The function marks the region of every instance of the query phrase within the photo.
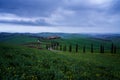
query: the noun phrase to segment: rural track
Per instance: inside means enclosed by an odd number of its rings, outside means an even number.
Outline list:
[[[52,49],[52,48],[47,49],[53,52],[60,52],[62,51]]]

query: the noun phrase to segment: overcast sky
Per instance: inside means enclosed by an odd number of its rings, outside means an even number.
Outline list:
[[[120,33],[120,0],[0,0],[0,32],[30,32],[34,33],[41,32],[59,32],[78,33]]]

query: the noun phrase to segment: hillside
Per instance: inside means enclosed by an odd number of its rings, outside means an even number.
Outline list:
[[[62,80],[60,79],[67,80],[87,80],[85,79],[92,80],[119,80],[120,78],[119,74],[120,68],[119,69],[120,64],[120,60],[119,55],[115,55],[105,54],[104,55],[100,54],[77,54],[58,52],[53,52],[46,50],[42,50],[26,48],[26,47],[12,45],[0,43],[0,79],[5,80],[46,80]]]
[[[100,53],[100,46],[103,45],[105,50],[105,53],[111,53],[111,49],[112,43],[116,46],[116,53],[120,53],[120,35],[118,34],[72,34],[68,33],[70,34],[64,33],[0,33],[0,42],[8,43],[9,45],[9,43],[14,44],[18,44],[22,45],[28,43],[28,44],[33,42],[34,43],[38,41],[39,38],[40,42],[42,42],[40,49],[41,48],[45,48],[46,45],[44,44],[49,44],[47,43],[51,44],[51,42],[59,42],[57,43],[61,44],[61,45],[63,49],[66,45],[67,51],[69,47],[69,45],[72,45],[73,49],[73,52],[75,52],[75,47],[77,43],[79,47],[79,52],[80,54],[83,50],[84,45],[86,49],[86,52],[90,52],[91,46],[92,44],[93,46],[94,52],[96,53]],[[62,39],[49,40],[45,39],[50,36],[60,36],[61,38]],[[36,45],[35,47],[37,47]]]
[[[38,40],[36,38],[32,37],[28,36],[30,35],[19,33],[0,33],[0,42],[8,43],[17,44],[21,44],[29,42],[36,42]]]

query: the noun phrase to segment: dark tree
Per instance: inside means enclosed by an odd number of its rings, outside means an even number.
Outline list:
[[[60,45],[60,51],[62,51],[62,45]]]
[[[111,47],[111,53],[114,53],[114,44],[112,42]]]
[[[78,51],[78,44],[76,44],[76,54]]]
[[[83,46],[83,53],[87,52],[86,51],[86,46]]]
[[[69,52],[72,52],[72,45],[70,43],[69,48]]]
[[[101,44],[100,47],[100,53],[104,53],[104,45]]]
[[[102,53],[102,45],[100,45],[100,53]]]
[[[91,53],[93,53],[93,44],[91,44]]]

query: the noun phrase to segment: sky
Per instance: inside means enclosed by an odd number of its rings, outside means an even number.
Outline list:
[[[28,32],[34,33],[45,32],[54,32],[73,33],[120,33],[120,0],[0,0],[0,32],[23,32],[21,33]]]

